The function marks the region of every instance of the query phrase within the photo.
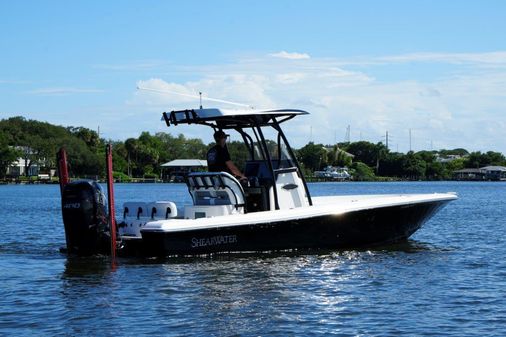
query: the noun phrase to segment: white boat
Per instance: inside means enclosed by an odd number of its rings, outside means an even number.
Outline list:
[[[349,173],[347,168],[343,167],[339,167],[327,166],[324,171],[315,171],[314,173],[314,177],[317,178],[322,178],[331,180],[344,181],[349,180],[351,179],[351,175]]]
[[[123,216],[118,226],[120,254],[129,255],[167,256],[174,255],[196,255],[213,253],[275,251],[301,249],[336,249],[374,246],[406,240],[439,210],[449,202],[458,198],[454,193],[387,195],[364,195],[311,197],[307,184],[294,154],[280,126],[293,118],[309,114],[305,111],[292,109],[266,110],[187,109],[162,114],[166,124],[171,127],[181,124],[194,124],[207,126],[215,130],[235,131],[241,136],[250,155],[244,170],[249,182],[243,185],[233,176],[225,172],[197,172],[189,174],[186,181],[193,203],[181,206],[177,201],[128,202],[123,207]],[[90,254],[107,250],[108,223],[100,222],[105,209],[105,202],[100,203],[101,193],[97,184],[88,181],[71,183],[63,188],[63,210],[68,252],[80,254]],[[94,204],[93,213],[71,205],[82,205],[83,198]]]

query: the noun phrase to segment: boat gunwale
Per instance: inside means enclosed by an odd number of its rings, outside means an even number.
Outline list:
[[[284,210],[277,210],[239,214],[235,214],[215,217],[194,219],[169,219],[150,221],[141,229],[141,234],[144,232],[180,232],[243,226],[260,225],[278,222],[296,221],[314,217],[333,215],[337,216],[353,212],[392,207],[416,205],[416,204],[437,202],[442,203],[446,203],[458,198],[454,193],[417,194],[381,195],[359,195],[337,196],[326,196],[314,197],[316,202],[315,205]],[[337,205],[330,202],[331,200],[342,201],[347,200],[346,204]],[[318,201],[327,201],[327,203],[318,205]]]

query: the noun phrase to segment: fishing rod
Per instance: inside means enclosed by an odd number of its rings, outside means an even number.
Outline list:
[[[171,94],[192,98],[196,98],[200,99],[200,108],[202,108],[202,100],[210,101],[215,102],[233,105],[237,106],[246,107],[252,109],[254,109],[254,107],[250,105],[246,104],[219,99],[207,97],[202,97],[202,92],[199,92],[199,96],[195,95],[187,94],[163,89],[146,88],[148,87],[137,86],[137,89],[140,90],[148,91],[166,94]]]

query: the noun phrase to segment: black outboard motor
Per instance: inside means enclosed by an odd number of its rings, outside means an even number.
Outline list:
[[[102,188],[97,182],[89,180],[79,180],[68,184],[64,186],[62,194],[62,212],[66,238],[68,253],[80,255],[106,254],[110,253],[110,235],[107,214],[106,198]]]

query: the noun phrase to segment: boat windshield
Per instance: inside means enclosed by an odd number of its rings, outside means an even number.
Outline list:
[[[261,131],[264,138],[266,147],[262,146],[263,142],[260,134],[255,129],[243,129],[243,137],[250,153],[249,159],[253,161],[264,161],[271,160],[274,168],[288,168],[296,166],[295,159],[290,154],[288,146],[279,132],[273,128],[269,127],[264,127]]]

